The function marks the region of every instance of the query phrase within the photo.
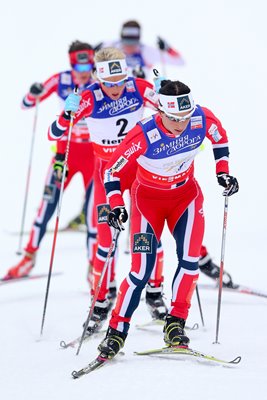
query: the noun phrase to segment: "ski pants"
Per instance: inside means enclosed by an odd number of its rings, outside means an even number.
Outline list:
[[[176,243],[176,251],[178,259],[178,265],[173,278],[171,306],[169,310],[169,314],[186,320],[191,303],[191,298],[198,279],[198,263],[204,232],[203,197],[201,190],[195,179],[191,178],[183,185],[174,189],[162,190],[142,185],[136,180],[133,185],[131,196],[132,211],[131,218],[131,247],[132,260],[130,272],[121,284],[115,308],[112,313],[110,323],[111,327],[125,333],[128,332],[130,320],[139,303],[142,291],[150,276],[154,266],[158,244],[166,221],[170,231]]]
[[[110,207],[107,201],[103,180],[104,172],[107,162],[101,159],[97,159],[95,162],[94,181],[94,197],[96,214],[97,232],[97,248],[94,260],[93,259],[92,282],[92,289],[91,293],[93,296],[104,267],[109,250],[112,243],[113,229],[107,223],[107,216],[110,210]],[[108,294],[111,283],[115,281],[116,248],[110,258],[105,275],[104,275],[98,298],[99,302],[105,300]],[[159,243],[156,250],[157,256],[155,262],[155,268],[150,271],[151,278],[149,282],[151,286],[156,287],[160,286],[163,281],[163,277],[162,273],[163,267],[163,251],[161,243]]]

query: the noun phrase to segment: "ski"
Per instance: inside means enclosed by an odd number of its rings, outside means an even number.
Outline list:
[[[35,274],[22,277],[18,278],[4,279],[6,278],[0,278],[0,285],[4,285],[12,283],[29,281],[43,278],[47,278],[47,274],[43,274],[41,273],[39,274]],[[61,272],[55,272],[51,274],[54,276],[58,276],[64,274]]]
[[[152,320],[142,324],[139,324],[135,325],[136,328],[141,330],[145,330],[148,328],[155,326],[163,326],[165,322],[164,320],[154,319]],[[190,330],[197,330],[199,329],[199,325],[200,324],[196,323],[191,327],[189,326],[185,326],[185,329]]]
[[[72,375],[73,379],[77,379],[103,366],[106,362],[110,361],[110,359],[102,357],[99,355],[85,367],[77,371],[76,370],[72,371]]]
[[[113,358],[108,358],[104,356],[101,356],[101,353],[85,367],[77,371],[76,370],[72,371],[72,375],[73,379],[77,379],[98,369],[107,363],[113,361]],[[124,352],[120,352],[116,355],[119,356],[125,355],[124,354]]]
[[[199,351],[183,346],[174,346],[172,347],[165,347],[157,349],[153,349],[145,351],[137,352],[133,353],[136,355],[142,356],[143,355],[174,355],[191,356],[197,359],[224,365],[235,365],[239,364],[241,360],[241,356],[239,356],[230,361],[223,360],[211,355],[208,355]]]
[[[267,292],[264,292],[247,287],[242,285],[236,284],[234,288],[223,287],[223,291],[239,293],[244,294],[252,295],[260,297],[267,298]],[[218,285],[202,284],[198,284],[199,287],[205,289],[218,289]]]
[[[73,340],[68,342],[65,342],[63,339],[60,343],[60,347],[63,349],[66,349],[72,347],[70,348],[75,348],[76,345],[80,343],[81,337],[81,335]],[[93,338],[95,338],[101,336],[106,333],[106,330],[100,330],[100,331],[95,333],[91,335],[86,335],[84,338],[83,343],[87,342],[88,341]]]

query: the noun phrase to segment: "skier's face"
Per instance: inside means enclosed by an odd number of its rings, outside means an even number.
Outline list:
[[[125,87],[127,80],[127,75],[119,75],[115,76],[111,76],[100,80],[99,79],[101,88],[105,93],[105,94],[113,100],[118,100],[121,96],[125,88]]]
[[[173,114],[173,117],[164,113],[164,112],[160,111],[162,122],[165,128],[171,133],[175,136],[180,136],[188,126],[192,113],[190,112],[182,112],[175,114]],[[174,118],[177,117],[177,119]],[[181,120],[178,119],[181,118]]]
[[[75,70],[73,70],[73,73],[75,80],[78,84],[83,85],[87,83],[90,80],[91,76],[91,71],[87,71],[79,72]]]
[[[124,54],[129,56],[130,55],[140,52],[140,47],[139,43],[135,44],[130,44],[132,45],[123,44],[123,45],[122,49]]]

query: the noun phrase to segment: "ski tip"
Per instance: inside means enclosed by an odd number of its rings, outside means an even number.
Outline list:
[[[196,330],[200,329],[199,328],[199,324],[198,323],[194,323],[194,325],[190,328],[189,328],[191,331]]]
[[[74,370],[75,371],[72,371],[71,375],[73,379],[77,379],[79,376],[78,372]]]
[[[240,363],[241,359],[242,359],[241,356],[239,356],[237,357],[231,361],[230,360],[230,364],[235,364],[235,365]]]

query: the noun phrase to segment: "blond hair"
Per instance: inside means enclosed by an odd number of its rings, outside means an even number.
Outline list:
[[[126,57],[124,53],[120,50],[116,48],[110,47],[106,47],[108,48],[103,48],[96,52],[94,57],[95,63],[100,62],[106,61],[113,60],[125,59]]]

